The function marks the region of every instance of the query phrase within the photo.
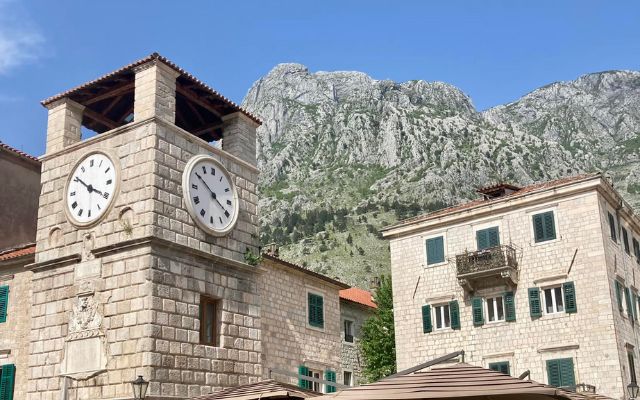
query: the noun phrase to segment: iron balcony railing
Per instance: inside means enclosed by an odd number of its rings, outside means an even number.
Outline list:
[[[508,268],[517,269],[516,249],[508,245],[501,245],[496,247],[488,248],[483,250],[463,253],[456,256],[456,260],[457,274],[459,278],[464,277],[478,275],[489,275],[493,272],[498,273]]]

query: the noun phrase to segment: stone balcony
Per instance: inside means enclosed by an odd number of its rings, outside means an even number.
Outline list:
[[[464,287],[468,291],[472,292],[479,286],[491,286],[505,284],[513,289],[517,284],[518,278],[518,266],[515,247],[507,245],[502,245],[482,250],[458,254],[455,258],[456,262],[457,276],[460,285]]]

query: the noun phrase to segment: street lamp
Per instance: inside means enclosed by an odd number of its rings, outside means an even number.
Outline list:
[[[149,384],[149,382],[144,380],[143,376],[139,375],[137,379],[131,382],[133,390],[135,400],[143,400],[146,396],[147,389]]]
[[[637,398],[639,390],[640,389],[635,380],[633,380],[627,387],[628,392],[630,400],[634,400]]]

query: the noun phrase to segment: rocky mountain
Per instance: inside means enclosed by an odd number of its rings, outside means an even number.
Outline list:
[[[388,244],[379,237],[378,228],[403,218],[474,198],[476,187],[500,181],[524,184],[594,170],[606,171],[613,176],[617,188],[636,206],[640,205],[640,72],[616,71],[588,74],[574,81],[555,83],[536,90],[517,101],[482,112],[476,110],[470,98],[457,88],[442,82],[411,81],[402,83],[374,79],[361,72],[311,72],[301,64],[282,64],[254,83],[242,105],[261,117],[264,123],[258,130],[258,158],[262,170],[261,183],[262,243],[279,242],[283,257],[351,283],[366,287],[369,277],[389,271]]]

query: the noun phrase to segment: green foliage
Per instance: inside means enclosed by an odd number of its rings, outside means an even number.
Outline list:
[[[261,255],[257,254],[257,255],[252,252],[248,247],[244,255],[245,262],[250,265],[254,266],[258,265],[261,261],[262,259]]]
[[[363,355],[364,360],[363,377],[369,382],[374,382],[392,374],[396,372],[396,358],[392,291],[391,280],[390,276],[381,276],[380,281],[380,285],[374,295],[374,301],[378,307],[375,311],[374,315],[365,322],[362,328],[362,338],[359,344]]]

